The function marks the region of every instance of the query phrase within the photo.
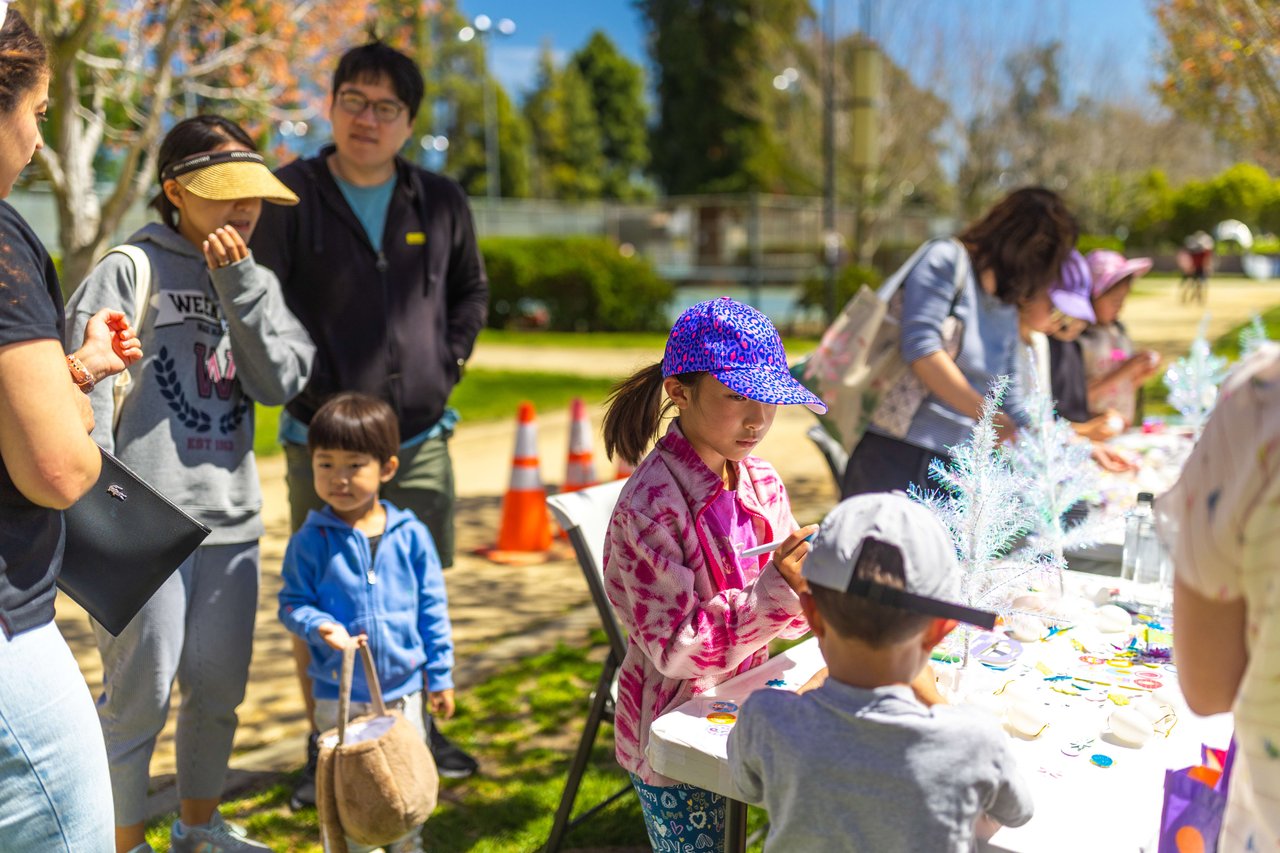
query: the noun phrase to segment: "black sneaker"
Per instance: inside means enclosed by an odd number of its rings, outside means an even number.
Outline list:
[[[292,811],[315,806],[316,796],[316,770],[319,750],[318,737],[318,732],[311,732],[308,737],[307,748],[307,760],[301,775],[292,793],[290,800],[290,806]]]
[[[429,735],[428,744],[434,757],[439,775],[444,778],[459,779],[467,778],[475,773],[478,768],[477,760],[445,737],[436,726],[434,718],[429,717],[427,722]]]

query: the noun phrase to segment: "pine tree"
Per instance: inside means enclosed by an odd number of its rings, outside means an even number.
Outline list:
[[[536,167],[533,192],[540,197],[572,199],[594,198],[599,196],[603,185],[604,159],[600,126],[591,103],[590,92],[577,68],[571,64],[557,70],[550,48],[544,48],[540,57],[538,83],[525,102],[525,115],[531,129]]]
[[[602,193],[605,197],[632,200],[652,195],[652,188],[643,182],[643,174],[649,163],[647,132],[648,111],[644,98],[644,76],[642,68],[619,52],[611,40],[602,31],[595,31],[586,44],[571,57],[570,63],[578,71],[587,87],[601,133],[604,168],[602,176]]]

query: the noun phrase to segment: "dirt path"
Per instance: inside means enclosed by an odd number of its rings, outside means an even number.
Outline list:
[[[458,560],[446,574],[459,664],[482,662],[493,644],[532,634],[551,644],[543,629],[550,625],[581,639],[591,623],[580,618],[589,597],[575,563],[565,555],[541,565],[517,568],[498,566],[471,552],[494,542],[510,467],[514,423],[462,424],[452,445],[458,484]],[[280,565],[288,535],[287,506],[282,456],[260,460],[267,534],[262,541],[262,580],[250,682],[240,715],[233,765],[264,771],[292,770],[301,763],[306,725],[289,652],[289,639],[275,616]],[[815,421],[805,410],[783,409],[760,452],[774,463],[788,485],[796,517],[803,523],[819,519],[838,497],[826,463],[804,433]],[[641,350],[547,349],[493,345],[479,349],[472,363],[478,366],[621,377],[660,354]],[[1170,288],[1158,284],[1136,294],[1125,315],[1134,338],[1174,356],[1184,352],[1203,313],[1198,307],[1178,306]],[[1280,299],[1280,290],[1253,282],[1233,280],[1213,284],[1210,295],[1211,334],[1218,335]],[[95,694],[101,685],[101,666],[85,614],[65,597],[59,599],[57,620]],[[558,412],[541,417],[538,444],[544,480],[556,484],[563,476],[568,436],[568,413]],[[172,718],[157,748],[152,770],[165,788],[173,773]],[[610,477],[613,470],[597,449],[599,473]],[[167,808],[172,794],[161,791],[155,809]],[[594,411],[591,416],[598,429],[602,413]],[[565,617],[577,609],[576,621]]]

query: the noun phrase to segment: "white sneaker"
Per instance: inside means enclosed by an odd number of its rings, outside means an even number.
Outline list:
[[[272,848],[248,838],[244,828],[224,820],[216,810],[209,823],[203,826],[187,827],[179,820],[173,823],[171,833],[171,853],[239,853],[239,851],[268,851]]]

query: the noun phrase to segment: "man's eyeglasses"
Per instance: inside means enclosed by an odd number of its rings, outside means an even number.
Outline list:
[[[407,108],[403,103],[392,99],[372,101],[359,92],[352,90],[344,90],[337,94],[335,102],[342,111],[352,116],[358,116],[364,112],[366,108],[372,107],[373,116],[378,123],[387,124],[396,121]]]

